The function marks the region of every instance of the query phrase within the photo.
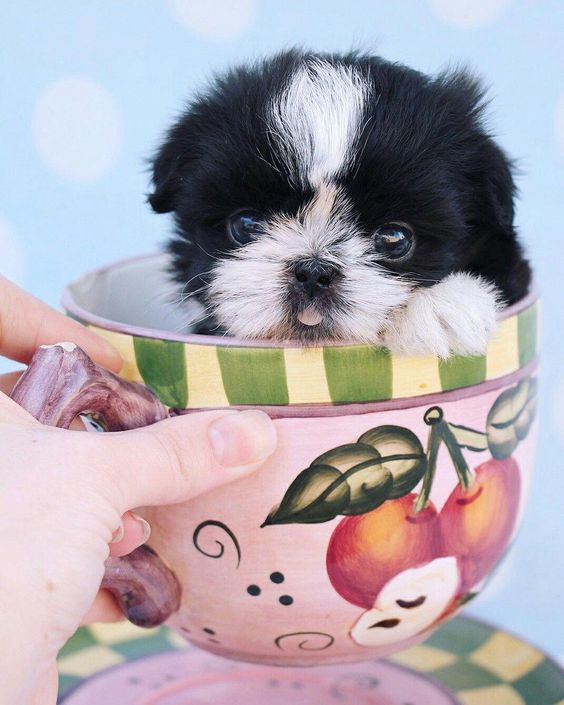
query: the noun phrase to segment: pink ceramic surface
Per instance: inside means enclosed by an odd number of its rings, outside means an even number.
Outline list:
[[[526,370],[496,389],[452,392],[409,408],[393,409],[367,405],[365,413],[333,415],[275,419],[279,447],[257,473],[183,504],[139,509],[152,525],[151,550],[141,549],[125,559],[109,559],[103,585],[115,590],[131,620],[148,626],[170,616],[169,624],[196,644],[217,654],[259,663],[306,665],[354,661],[385,656],[418,642],[477,594],[513,539],[523,508],[533,462],[533,423],[537,384]],[[152,395],[97,369],[75,345],[60,345],[41,349],[12,394],[39,418],[67,426],[78,412],[95,412],[110,430],[148,423],[164,416]],[[122,418],[113,418],[117,407]]]
[[[479,469],[473,489],[461,494],[452,460],[444,444],[440,449],[428,507],[417,515],[413,511],[413,494],[386,501],[376,509],[360,515],[339,517],[322,523],[284,523],[263,526],[273,507],[279,504],[299,471],[331,448],[353,443],[367,430],[387,424],[410,428],[424,444],[430,430],[423,420],[427,405],[407,409],[323,418],[285,418],[275,421],[279,440],[278,450],[258,473],[191,502],[170,507],[143,510],[153,529],[151,545],[172,566],[184,587],[181,608],[168,623],[196,644],[218,654],[263,663],[308,664],[349,661],[385,656],[423,639],[437,624],[478,591],[510,543],[524,505],[533,461],[533,436],[530,432],[507,460],[493,460],[489,451],[465,453],[473,469]],[[501,390],[445,402],[440,405],[448,422],[480,429],[486,427],[486,417]]]
[[[419,642],[479,592],[513,540],[522,514],[532,471],[536,385],[536,309],[530,299],[511,310],[484,358],[460,358],[446,363],[430,358],[393,359],[387,352],[362,346],[330,346],[305,355],[291,346],[250,348],[233,340],[154,333],[127,323],[127,297],[117,297],[116,321],[107,323],[121,283],[120,266],[88,276],[78,287],[82,306],[73,308],[72,289],[66,300],[67,307],[112,340],[125,358],[124,376],[149,384],[174,413],[192,413],[195,398],[204,408],[222,403],[238,407],[259,399],[274,419],[278,437],[278,450],[257,473],[184,504],[140,509],[152,526],[150,546],[176,575],[177,583],[150,552],[135,560],[132,576],[143,588],[135,592],[131,581],[120,593],[128,616],[138,623],[155,623],[179,603],[173,585],[180,586],[180,606],[166,622],[195,644],[216,654],[262,664],[317,665],[380,658]],[[119,430],[115,400],[131,394],[111,380],[106,419],[108,430]],[[77,402],[86,393],[68,382],[52,394],[73,394],[72,414],[92,409]],[[151,620],[142,612],[148,595],[154,608]],[[133,598],[140,600],[135,610],[126,610]],[[105,319],[96,314],[103,298]],[[91,322],[86,307],[90,296],[93,313]],[[136,298],[144,289],[137,280]],[[99,403],[94,409],[104,420]]]

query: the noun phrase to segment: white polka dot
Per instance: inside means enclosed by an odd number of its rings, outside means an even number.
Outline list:
[[[12,281],[18,284],[23,284],[25,270],[23,250],[20,243],[16,237],[13,230],[7,221],[0,215],[0,273]]]
[[[510,0],[428,0],[431,9],[443,22],[451,26],[467,29],[474,29],[484,27],[492,24],[500,18],[510,4]]]
[[[562,93],[558,101],[556,111],[556,118],[555,125],[556,139],[561,153],[564,157],[564,93]]]
[[[101,178],[114,168],[122,142],[122,121],[120,111],[105,88],[90,79],[76,76],[64,78],[48,85],[41,94],[35,106],[32,125],[34,142],[41,159],[59,175],[72,181],[89,182]]]
[[[258,10],[258,0],[167,0],[170,10],[177,21],[187,29],[207,39],[223,41],[237,38],[247,30],[255,20]]]

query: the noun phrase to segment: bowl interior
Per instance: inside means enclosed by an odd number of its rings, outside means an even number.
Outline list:
[[[169,259],[166,254],[147,256],[121,262],[87,274],[70,284],[65,297],[68,301],[91,315],[119,324],[174,334],[186,330],[186,325],[192,316],[197,314],[197,305],[186,301],[179,305],[179,294],[171,285],[167,271]]]

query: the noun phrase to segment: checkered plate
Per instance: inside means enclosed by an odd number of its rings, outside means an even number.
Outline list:
[[[142,630],[125,623],[114,625],[95,625],[80,630],[61,652],[59,660],[61,698],[65,705],[131,705],[247,705],[257,703],[304,705],[311,703],[317,705],[445,705],[564,705],[564,671],[539,650],[514,636],[469,618],[457,618],[443,625],[423,644],[397,655],[389,661],[303,669],[256,666],[228,661],[186,645],[183,639],[165,628]]]

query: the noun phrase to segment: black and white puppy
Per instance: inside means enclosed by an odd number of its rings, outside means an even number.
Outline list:
[[[182,297],[199,301],[200,324],[195,330],[251,338],[298,341],[308,345],[340,340],[385,345],[396,353],[483,354],[500,308],[526,295],[531,276],[513,227],[514,186],[510,161],[492,139],[482,121],[485,93],[477,80],[459,69],[431,77],[374,56],[321,54],[289,51],[257,64],[237,68],[220,77],[191,103],[168,133],[153,162],[153,192],[148,198],[155,212],[174,212],[176,235],[168,245],[173,259],[173,275]]]

